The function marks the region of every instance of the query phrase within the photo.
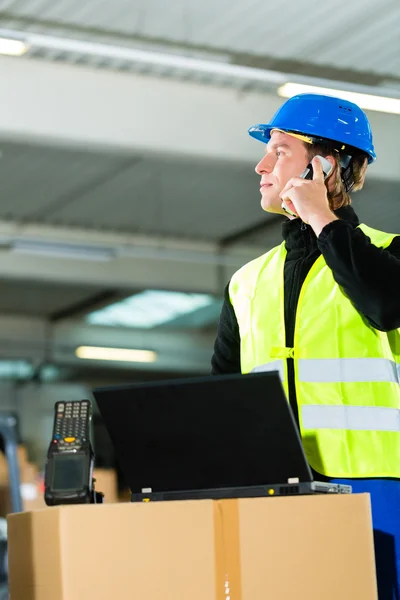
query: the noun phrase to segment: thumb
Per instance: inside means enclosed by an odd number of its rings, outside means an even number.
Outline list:
[[[320,182],[324,182],[324,174],[321,162],[319,158],[315,156],[312,160],[313,172],[313,180],[316,181]]]

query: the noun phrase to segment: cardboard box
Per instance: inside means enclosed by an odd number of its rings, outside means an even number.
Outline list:
[[[4,485],[8,484],[9,475],[8,474],[8,464],[6,459],[3,453],[1,451],[0,453],[0,485]]]
[[[36,465],[23,461],[20,465],[21,495],[24,511],[30,511],[46,507],[44,499],[44,494],[43,475],[39,474]],[[95,489],[105,494],[104,502],[118,502],[117,482],[117,478],[115,470],[109,469],[94,469],[93,476],[96,480],[96,485]],[[10,490],[8,480],[8,467],[6,472],[6,476],[2,481],[1,476],[1,458],[0,461],[0,517],[4,517],[11,512],[11,503]]]
[[[20,466],[24,464],[29,462],[27,450],[25,446],[21,444],[17,446],[17,456]]]
[[[0,486],[8,485],[9,474],[8,471],[8,462],[4,453],[0,452]],[[24,445],[19,445],[16,450],[17,452],[17,458],[21,473],[25,466],[29,464],[27,457],[27,451]]]
[[[276,600],[338,600],[377,600],[372,528],[369,495],[307,496],[213,501],[209,500],[156,503],[85,505],[49,508],[28,513],[13,514],[8,516],[10,593],[11,600],[107,600],[111,598],[139,600],[265,600],[270,597]]]
[[[43,474],[39,474],[36,467],[32,472],[32,477],[28,479],[22,479],[21,488],[21,496],[23,504],[23,511],[31,511],[47,507],[44,500],[44,478]]]
[[[39,478],[33,482],[25,482],[20,484],[21,496],[23,508],[24,511],[30,511],[38,509],[45,508],[46,506],[44,499],[43,484]],[[11,497],[9,484],[4,486],[0,486],[0,518],[6,517],[11,511]]]
[[[43,478],[39,473],[36,465],[32,463],[28,462],[26,448],[21,445],[17,447],[17,455],[20,471],[21,495],[24,511],[34,510],[45,507],[43,487]],[[11,502],[9,480],[8,463],[4,454],[0,452],[0,517],[5,517],[11,510]]]

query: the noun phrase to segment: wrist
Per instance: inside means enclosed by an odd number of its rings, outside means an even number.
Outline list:
[[[339,220],[333,212],[328,213],[311,215],[309,219],[308,223],[313,229],[316,236],[318,237],[325,226],[334,221]]]

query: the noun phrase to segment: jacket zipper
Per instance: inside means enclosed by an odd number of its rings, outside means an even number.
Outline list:
[[[301,271],[301,262],[306,259],[309,248],[308,239],[305,242],[305,253],[303,258],[299,258],[294,267],[292,285],[289,294],[288,317],[288,324],[290,324],[286,332],[286,348],[294,348],[294,344],[296,321],[296,314],[302,286],[299,287]],[[295,373],[293,356],[287,357],[287,372],[288,390],[289,402],[293,412],[295,420],[300,431],[298,404],[296,396],[295,381]],[[306,223],[302,222],[301,229],[304,235],[309,236]]]
[[[295,384],[295,380],[294,353],[297,346],[296,339],[297,312],[301,303],[305,283],[321,258],[321,256],[315,260],[306,274],[296,296],[296,305],[290,308],[289,315],[292,315],[291,322],[291,332],[290,345],[288,342],[288,337],[286,337],[286,344],[293,347],[293,351],[288,353],[287,365],[288,387],[289,401],[300,431],[299,415],[296,389]],[[299,271],[297,268],[298,263],[297,263],[294,270],[293,283],[296,275]],[[291,291],[291,299],[293,298],[293,284]],[[307,229],[306,225],[303,231]]]

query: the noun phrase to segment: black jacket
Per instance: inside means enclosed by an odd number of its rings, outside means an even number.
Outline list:
[[[284,300],[286,347],[293,347],[294,329],[297,304],[301,287],[309,270],[315,261],[322,253],[327,264],[333,272],[334,279],[342,288],[355,307],[374,328],[384,331],[389,331],[400,327],[400,237],[395,237],[387,249],[382,249],[373,245],[368,237],[357,227],[359,219],[350,205],[335,212],[339,219],[327,225],[317,239],[310,225],[306,225],[299,219],[289,220],[284,223],[282,229],[287,252],[284,270]],[[212,360],[212,374],[240,373],[240,339],[237,319],[230,299],[227,285]],[[288,359],[288,382],[289,400],[297,421],[298,413],[294,382],[293,360]],[[265,297],[265,309],[268,310],[268,297]]]

